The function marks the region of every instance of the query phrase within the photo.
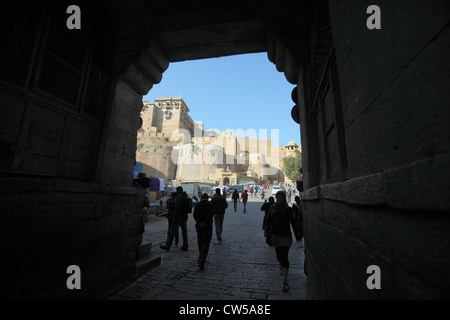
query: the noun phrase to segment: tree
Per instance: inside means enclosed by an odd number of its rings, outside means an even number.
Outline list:
[[[290,156],[285,157],[282,159],[283,163],[283,170],[288,178],[295,181],[302,180],[301,167],[302,169],[302,158],[301,154],[299,154],[295,156],[296,157]]]

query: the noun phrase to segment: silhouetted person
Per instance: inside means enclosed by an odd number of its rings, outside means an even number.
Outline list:
[[[269,209],[275,202],[275,200],[273,196],[270,196],[268,200],[269,201],[265,200],[265,201],[261,207],[261,211],[265,211],[264,215],[262,228],[264,231],[264,236],[267,237],[267,220]]]
[[[300,237],[300,241],[302,241],[303,237],[303,219],[302,212],[300,204],[300,198],[299,196],[295,196],[294,198],[295,202],[292,206],[293,211],[294,215],[294,218],[297,223],[297,225]],[[302,247],[302,244],[300,244],[300,247]]]
[[[248,199],[248,194],[246,190],[244,190],[244,191],[241,196],[241,197],[243,204],[243,213],[246,213],[246,206]]]
[[[198,248],[199,254],[198,259],[198,263],[200,270],[204,270],[205,263],[209,250],[212,234],[214,210],[212,203],[208,200],[209,198],[208,193],[203,193],[200,200],[196,205],[193,212],[193,216],[196,222],[195,228],[196,228],[198,243]]]
[[[222,244],[222,237],[223,223],[225,211],[228,206],[228,204],[225,198],[222,194],[221,196],[221,192],[220,188],[216,188],[215,192],[217,192],[212,196],[211,201],[212,205],[213,203],[214,211],[214,221],[216,233],[217,240],[214,242],[217,244]]]
[[[187,194],[182,190],[184,189],[180,186],[176,188],[177,193],[175,201],[175,209],[174,216],[169,234],[167,239],[164,245],[160,245],[160,248],[164,250],[169,250],[175,237],[175,233],[178,233],[178,228],[181,227],[182,232],[183,244],[181,250],[187,251],[188,249],[187,221],[188,217],[188,199]]]
[[[236,189],[235,189],[232,195],[232,199],[234,203],[234,212],[236,212],[237,208],[237,203],[239,199],[239,195]]]
[[[275,204],[269,208],[267,223],[268,237],[270,236],[271,240],[276,252],[276,257],[280,264],[280,270],[283,277],[283,284],[282,291],[285,292],[289,290],[287,280],[289,268],[289,261],[288,256],[290,247],[292,243],[291,225],[297,241],[300,241],[300,237],[292,209],[286,202],[286,194],[282,191],[277,191],[275,198]]]
[[[175,206],[177,193],[176,192],[172,192],[166,203],[166,207],[168,210],[166,217],[168,221],[168,226],[167,239],[170,235],[170,232],[172,227],[175,211]],[[177,246],[179,242],[179,232],[178,228],[175,232],[174,236],[175,242],[175,246]]]

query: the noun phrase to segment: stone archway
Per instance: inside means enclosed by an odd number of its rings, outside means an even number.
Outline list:
[[[96,298],[134,276],[136,268],[133,256],[139,234],[139,216],[142,192],[131,186],[142,98],[158,82],[171,62],[267,51],[269,59],[291,84],[297,85],[293,118],[300,123],[303,155],[305,236],[309,292],[312,298],[327,299],[448,298],[450,262],[445,251],[450,240],[448,220],[450,180],[447,176],[450,150],[448,73],[448,23],[450,4],[442,0],[439,4],[416,1],[406,5],[400,0],[381,10],[395,25],[384,25],[379,31],[366,28],[366,6],[360,1],[292,0],[213,1],[145,0],[92,1],[82,7],[82,30],[65,30],[69,2],[61,1],[54,7],[35,4],[10,9],[6,4],[0,14],[5,38],[1,55],[3,63],[0,75],[1,112],[4,117],[0,125],[0,162],[2,193],[0,199],[1,222],[7,241],[5,272],[15,283],[6,283],[3,289],[12,298],[35,297]],[[63,274],[71,264],[80,264],[86,283],[85,290],[68,292]],[[366,290],[367,265],[379,265],[386,280],[383,290]],[[290,105],[286,110],[286,119],[290,120]],[[27,255],[18,255],[31,245]]]
[[[427,296],[448,297],[441,279],[448,279],[445,268],[424,268],[418,265],[411,267],[404,261],[396,262],[398,256],[408,255],[411,261],[427,259],[431,265],[449,267],[450,263],[425,252],[421,255],[407,253],[392,245],[398,239],[390,237],[381,239],[360,234],[347,225],[353,225],[352,216],[361,219],[361,228],[369,224],[370,218],[360,215],[362,209],[374,216],[373,224],[381,220],[395,232],[413,230],[427,218],[413,214],[398,223],[397,218],[407,212],[425,211],[442,222],[439,212],[448,211],[448,199],[432,200],[420,193],[414,185],[426,186],[427,194],[442,195],[441,188],[449,190],[449,182],[437,174],[448,162],[448,133],[441,137],[440,133],[449,131],[432,116],[421,122],[422,105],[430,106],[433,114],[449,114],[443,107],[449,99],[445,74],[448,70],[448,62],[440,59],[449,35],[444,33],[450,5],[442,5],[442,11],[424,3],[412,5],[417,12],[431,12],[442,19],[428,19],[409,8],[410,14],[421,21],[426,31],[410,36],[428,48],[410,47],[398,39],[395,30],[382,31],[387,38],[366,29],[364,23],[366,9],[362,3],[331,1],[295,1],[263,2],[256,6],[242,3],[234,15],[229,12],[237,7],[217,7],[229,20],[207,14],[210,7],[201,1],[190,10],[170,0],[164,9],[161,4],[154,7],[164,13],[151,23],[162,23],[154,40],[167,62],[175,62],[251,52],[266,52],[278,71],[283,72],[290,83],[297,85],[293,98],[293,119],[300,124],[303,154],[304,192],[302,196],[308,228],[304,235],[309,242],[307,253],[310,291],[312,298],[369,298],[414,296],[423,289]],[[365,291],[366,274],[360,274],[358,270],[365,270],[368,264],[378,264],[400,275],[391,283],[388,291]],[[140,92],[146,93],[152,87],[144,68],[135,68],[143,63],[133,61],[122,80]],[[425,92],[417,83],[407,80],[413,76],[419,78],[429,91],[440,97],[438,101],[430,102],[417,93],[412,99],[406,92]],[[416,21],[400,14],[402,7],[398,4],[397,13],[390,12],[403,30],[414,30]],[[422,129],[414,131],[399,125],[404,114]],[[439,246],[436,238],[425,236],[413,241],[413,247],[421,248],[421,240]],[[366,128],[379,127],[384,138],[376,136]],[[441,142],[442,152],[437,152],[436,146],[429,144],[433,139]],[[407,137],[420,136],[413,148]],[[405,53],[411,60],[406,66],[400,52]],[[434,139],[424,138],[430,131],[430,126],[436,129],[430,135]],[[431,235],[438,225],[434,224],[427,229]],[[175,26],[171,25],[172,18],[180,18]],[[371,56],[370,64],[360,59]],[[359,267],[346,261],[360,261]],[[438,73],[437,77],[417,76]],[[430,177],[434,177],[440,183],[431,183]],[[439,234],[448,241],[449,235]],[[411,279],[415,286],[407,285]],[[395,100],[395,108],[389,104]],[[428,152],[413,152],[417,149]],[[173,14],[164,15],[171,10]]]
[[[187,31],[181,26],[182,31],[174,29],[153,36],[148,40],[149,44],[135,60],[129,61],[129,65],[121,64],[124,71],[119,77],[113,107],[122,113],[128,109],[134,118],[140,110],[128,101],[123,99],[124,95],[137,102],[137,98],[147,94],[154,84],[158,84],[162,80],[163,74],[171,62],[178,62],[191,59],[200,59],[248,53],[267,52],[268,60],[273,63],[276,70],[283,73],[290,84],[298,85],[302,61],[299,53],[298,44],[294,39],[282,37],[284,32],[304,32],[304,28],[296,22],[298,15],[290,13],[284,17],[286,7],[281,8],[271,2],[270,6],[274,19],[271,24],[254,12],[254,8],[247,8],[255,18],[248,20],[245,9],[232,19],[236,22],[231,23],[223,21],[211,26],[205,26],[206,30],[187,27],[191,33],[190,38],[197,38],[200,43],[193,47],[189,45],[189,39],[183,38]],[[293,12],[300,9],[300,4],[295,1],[287,1],[286,6],[291,8]],[[286,106],[286,121],[292,121],[292,106]],[[293,22],[290,27],[280,27],[281,20]],[[187,13],[179,24],[189,23]],[[213,33],[216,37],[212,40],[205,36],[209,32]],[[292,95],[292,104],[297,104],[297,99]],[[242,33],[236,33],[237,28],[242,28]],[[252,33],[251,38],[248,39],[247,31]],[[260,15],[266,11],[260,8],[255,11],[261,10]],[[234,11],[231,7],[225,11]],[[296,113],[301,111],[296,107]],[[192,49],[186,49],[186,45]],[[297,92],[297,86],[293,91]],[[282,15],[279,10],[283,11]]]

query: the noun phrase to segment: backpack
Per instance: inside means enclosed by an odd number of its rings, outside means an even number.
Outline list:
[[[191,198],[187,196],[185,200],[185,212],[190,213],[192,213],[193,206],[193,202],[192,198]]]

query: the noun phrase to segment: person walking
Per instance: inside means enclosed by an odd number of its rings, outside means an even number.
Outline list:
[[[211,198],[211,202],[214,208],[214,221],[217,240],[216,239],[215,243],[221,245],[222,243],[222,237],[223,223],[225,211],[228,206],[228,204],[225,198],[221,195],[221,191],[220,188],[216,188],[215,193]]]
[[[265,200],[265,201],[261,207],[261,211],[264,211],[264,216],[263,221],[262,228],[264,231],[264,235],[266,238],[268,233],[267,230],[267,221],[268,213],[270,208],[275,202],[275,200],[273,196],[270,196],[268,200],[269,201]]]
[[[196,222],[195,226],[197,234],[198,249],[199,253],[198,258],[198,263],[199,269],[203,271],[205,267],[205,264],[209,249],[212,236],[212,227],[214,212],[214,208],[212,204],[209,200],[209,197],[207,193],[203,193],[199,201],[194,208],[193,215],[194,219]]]
[[[303,238],[303,221],[302,212],[300,204],[300,198],[299,196],[295,196],[294,201],[295,199],[295,203],[292,206],[295,221],[296,221],[300,237],[300,248],[302,248],[302,244],[301,242]]]
[[[288,256],[290,247],[292,243],[292,239],[291,226],[297,241],[300,241],[300,236],[291,206],[290,208],[286,201],[286,194],[282,191],[278,191],[275,196],[275,204],[269,208],[267,223],[268,236],[276,251],[276,257],[280,265],[280,272],[283,277],[283,282],[282,291],[286,293],[289,289],[287,280],[289,269],[289,261]]]
[[[179,227],[181,227],[182,233],[183,244],[180,250],[188,251],[188,240],[187,227],[189,200],[187,194],[182,190],[184,189],[180,186],[176,188],[177,195],[175,201],[175,209],[174,216],[171,228],[168,236],[166,241],[164,245],[160,245],[160,248],[164,250],[169,251],[175,237],[175,233],[177,232]]]
[[[173,222],[175,211],[175,206],[177,193],[176,192],[172,192],[166,203],[166,207],[168,211],[166,215],[166,217],[168,221],[168,228],[167,237],[169,237],[171,230]],[[179,228],[177,228],[174,232],[175,246],[177,246],[179,242]]]
[[[241,196],[241,197],[243,204],[243,212],[245,215],[246,211],[246,206],[248,199],[248,194],[246,190],[244,190],[244,191]]]
[[[239,199],[239,192],[238,194],[237,189],[235,189],[232,195],[232,199],[234,203],[234,212],[236,212],[237,208],[237,203]]]

